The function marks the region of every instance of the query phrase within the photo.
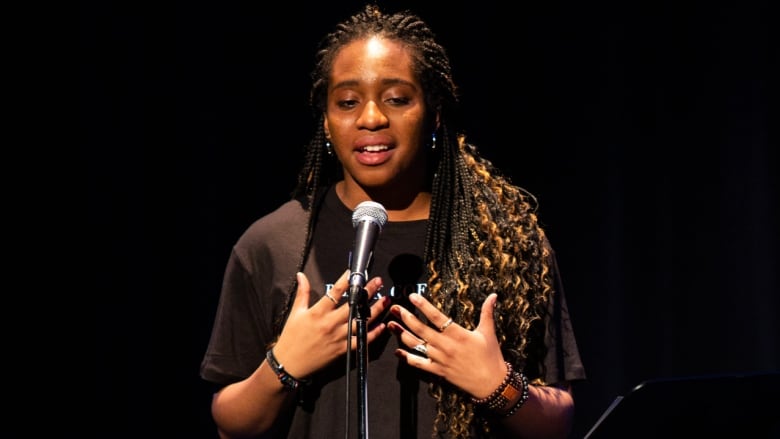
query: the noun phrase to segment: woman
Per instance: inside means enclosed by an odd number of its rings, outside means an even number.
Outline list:
[[[373,438],[567,437],[571,429],[574,405],[569,383],[584,377],[552,250],[536,218],[534,197],[505,179],[463,136],[456,113],[458,100],[447,55],[423,20],[410,13],[386,14],[369,5],[325,36],[316,57],[310,101],[320,116],[291,200],[250,226],[234,246],[227,268],[212,336],[201,367],[202,377],[221,386],[214,396],[211,410],[221,437],[342,437],[357,429],[356,398],[346,393],[357,373],[346,374],[347,349],[358,346],[349,306],[343,302],[348,286],[348,255],[355,235],[351,211],[363,201],[375,201],[385,208],[387,220],[375,245],[364,290],[371,303],[365,336],[368,345],[367,390],[367,427]]]

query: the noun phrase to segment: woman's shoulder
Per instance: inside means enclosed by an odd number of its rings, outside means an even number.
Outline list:
[[[237,247],[253,247],[260,245],[272,247],[290,241],[291,237],[298,236],[305,236],[308,223],[308,212],[300,200],[292,199],[282,204],[275,209],[254,221],[244,232],[238,240]]]
[[[288,226],[293,223],[302,222],[306,221],[308,213],[304,206],[302,201],[297,199],[292,199],[280,205],[272,211],[254,221],[250,228],[266,228],[283,227]]]

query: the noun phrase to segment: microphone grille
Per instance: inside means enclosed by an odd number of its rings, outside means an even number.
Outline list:
[[[365,201],[358,204],[356,208],[353,211],[352,219],[353,227],[356,227],[361,221],[366,220],[377,222],[381,229],[387,221],[387,213],[384,207],[379,203],[372,201]]]

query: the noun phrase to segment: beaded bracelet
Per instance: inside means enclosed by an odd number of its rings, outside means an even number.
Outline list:
[[[511,380],[513,375],[513,368],[510,362],[504,362],[507,368],[507,372],[502,382],[491,394],[484,398],[479,399],[472,397],[471,399],[474,404],[479,405],[492,405],[498,399],[499,399]]]
[[[528,382],[527,378],[523,373],[514,371],[511,363],[505,362],[507,369],[507,373],[502,382],[491,394],[484,398],[479,399],[472,397],[472,402],[477,405],[483,406],[492,411],[498,411],[514,400],[515,402],[508,411],[501,413],[501,417],[507,417],[512,415],[525,403],[529,396]],[[515,400],[520,393],[520,397],[515,401]]]
[[[509,410],[501,414],[501,417],[507,418],[515,414],[529,398],[529,389],[528,380],[524,373],[516,372],[515,375],[519,375],[521,381],[520,385],[522,386],[521,395],[520,397]]]
[[[271,348],[266,352],[266,356],[268,363],[284,387],[290,390],[295,390],[302,385],[309,384],[310,380],[304,380],[298,379],[287,373],[284,369],[283,365],[280,364],[275,357]]]

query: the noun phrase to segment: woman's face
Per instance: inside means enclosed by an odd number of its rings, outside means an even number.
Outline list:
[[[375,37],[355,41],[341,48],[334,60],[330,75],[324,129],[344,170],[345,184],[349,187],[359,186],[362,191],[391,189],[396,190],[419,190],[426,181],[426,141],[430,139],[434,127],[426,118],[426,109],[422,86],[412,71],[412,58],[400,42]]]

